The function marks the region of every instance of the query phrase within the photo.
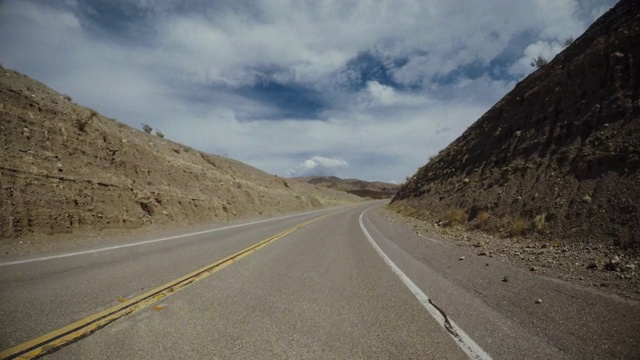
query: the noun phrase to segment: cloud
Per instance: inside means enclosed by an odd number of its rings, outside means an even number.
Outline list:
[[[395,91],[392,87],[388,86],[382,85],[376,81],[368,81],[367,84],[367,89],[371,96],[374,100],[374,102],[384,105],[390,105],[398,101]]]
[[[167,137],[205,151],[227,155],[272,173],[286,176],[291,171],[326,171],[340,176],[377,180],[404,179],[463,131],[532,70],[528,63],[536,56],[554,57],[567,37],[577,37],[599,15],[616,3],[612,0],[554,0],[518,1],[489,0],[423,1],[366,1],[307,2],[280,0],[249,3],[244,1],[96,0],[71,1],[55,0],[7,0],[0,2],[0,62],[71,96],[74,100],[137,128],[143,122],[162,130]],[[320,159],[345,161],[344,167]]]
[[[321,156],[314,156],[304,161],[288,171],[288,175],[293,177],[306,176],[333,176],[337,174],[338,170],[348,167],[348,163],[342,159],[336,158],[329,158]]]

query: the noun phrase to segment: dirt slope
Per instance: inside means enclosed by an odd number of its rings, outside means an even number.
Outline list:
[[[359,196],[377,199],[390,198],[395,195],[400,186],[396,184],[387,183],[378,181],[371,182],[357,179],[343,179],[333,176],[311,176],[309,177],[303,177],[293,178],[293,180],[304,182],[318,186],[347,192]]]
[[[154,224],[169,224],[176,225],[209,222],[224,222],[242,217],[292,212],[359,201],[357,197],[341,192],[282,179],[231,159],[205,153],[130,127],[73,103],[69,97],[61,95],[40,83],[16,72],[0,68],[0,180],[0,233],[2,245],[14,243],[19,239],[56,234],[79,234],[104,229],[132,229]]]
[[[507,236],[529,235],[571,243],[614,244],[622,249],[640,247],[640,8],[636,0],[622,0],[560,54],[521,82],[463,134],[411,177],[393,199],[393,207],[413,216],[438,221],[440,225],[459,224],[482,228],[491,233]]]

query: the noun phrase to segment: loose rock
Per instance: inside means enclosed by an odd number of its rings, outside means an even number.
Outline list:
[[[626,271],[634,271],[636,268],[637,267],[633,264],[626,264],[623,269]]]
[[[620,271],[620,258],[616,255],[611,259],[604,265],[604,269],[608,271]]]

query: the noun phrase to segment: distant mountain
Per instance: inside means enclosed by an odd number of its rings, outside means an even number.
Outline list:
[[[292,178],[295,180],[312,184],[317,186],[346,192],[363,197],[373,198],[375,199],[390,198],[395,195],[400,186],[396,184],[381,182],[377,181],[371,182],[355,179],[343,179],[333,176],[326,177],[320,176],[313,176],[307,177]]]
[[[640,247],[640,7],[637,0],[622,0],[605,14],[560,54],[527,77],[459,137],[410,178],[393,199],[392,207],[413,216],[433,219],[443,223],[483,223],[487,231],[510,235],[525,233],[577,241],[615,244],[623,247]]]
[[[360,201],[358,197],[341,192],[286,180],[231,159],[202,152],[164,138],[162,134],[154,134],[132,128],[75,103],[71,99],[20,73],[0,67],[0,142],[2,149],[0,153],[0,245],[16,244],[18,239],[41,236],[85,234],[105,229],[116,230],[142,228],[152,224],[179,225],[208,222],[224,222],[243,217],[293,212]]]

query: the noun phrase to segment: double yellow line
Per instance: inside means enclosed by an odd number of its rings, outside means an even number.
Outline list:
[[[295,226],[236,253],[184,276],[110,308],[90,316],[42,336],[1,352],[0,359],[32,359],[43,356],[71,343],[89,335],[116,320],[124,316],[145,308],[165,297],[224,268],[256,251],[272,242],[329,215],[325,215]]]

